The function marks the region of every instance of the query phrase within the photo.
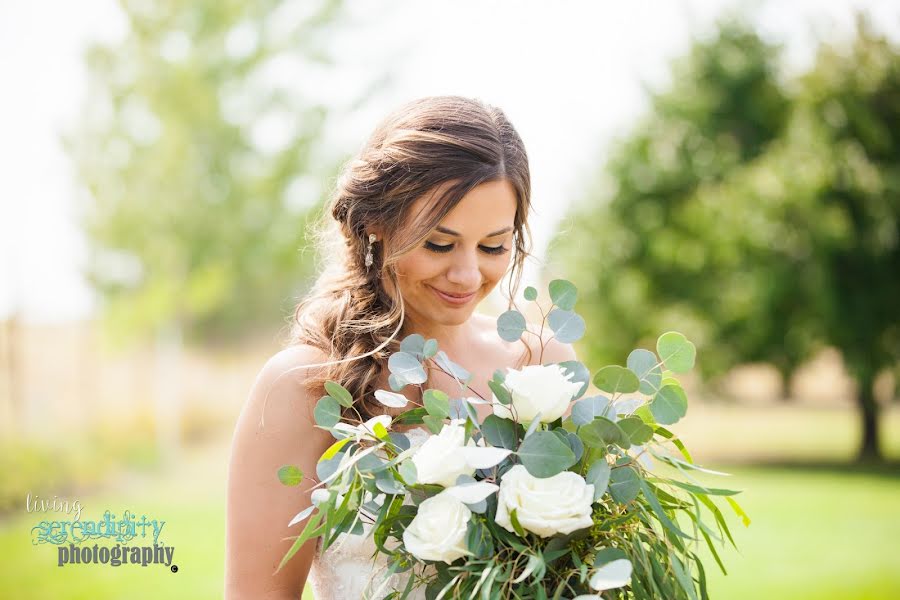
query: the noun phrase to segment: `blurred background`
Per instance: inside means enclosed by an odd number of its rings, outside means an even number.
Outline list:
[[[533,175],[535,252],[523,281],[543,291],[551,278],[575,281],[590,335],[575,346],[587,365],[622,364],[633,347],[653,347],[658,334],[675,328],[698,345],[698,369],[684,378],[691,408],[676,428],[699,464],[734,474],[727,482],[753,521],[746,529],[734,513],[726,514],[740,552],[723,549],[727,577],[708,561],[712,598],[868,599],[900,598],[900,518],[900,246],[900,8],[888,1],[550,3],[274,0],[249,3],[226,0],[88,0],[0,4],[0,161],[4,193],[0,213],[0,592],[3,598],[218,598],[223,586],[225,477],[232,426],[260,367],[283,345],[292,307],[320,268],[305,228],[318,215],[342,163],[358,149],[381,116],[407,100],[424,95],[461,93],[502,107],[526,142]],[[72,514],[26,512],[26,495],[82,502],[84,519],[128,509],[167,521],[167,544],[176,546],[177,575],[162,567],[56,566],[55,547],[31,545],[31,529],[40,519],[72,519]],[[495,316],[506,308],[498,292],[478,309]]]

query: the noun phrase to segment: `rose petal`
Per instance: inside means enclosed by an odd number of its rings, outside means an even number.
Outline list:
[[[446,489],[445,491],[465,504],[474,504],[483,500],[499,489],[498,485],[487,482],[477,482],[458,485]]]
[[[470,466],[477,469],[485,469],[493,467],[499,463],[512,453],[512,451],[504,448],[484,447],[473,446],[461,448],[466,463]]]
[[[621,587],[625,585],[630,581],[633,567],[629,559],[616,559],[596,569],[590,580],[590,588],[600,591]]]

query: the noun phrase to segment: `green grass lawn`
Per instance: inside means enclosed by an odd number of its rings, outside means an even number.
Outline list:
[[[722,463],[703,465],[733,473],[732,478],[704,477],[710,485],[746,490],[736,497],[753,521],[747,529],[725,503],[721,503],[740,551],[727,548],[720,553],[730,574],[723,577],[711,557],[706,562],[712,599],[868,600],[900,598],[900,521],[896,513],[900,496],[900,473],[875,472],[855,467],[779,466],[732,466]],[[120,477],[99,494],[79,497],[85,507],[82,518],[98,519],[106,508],[119,514],[125,509],[166,520],[164,542],[176,547],[177,574],[159,565],[141,566],[72,565],[57,567],[55,546],[31,546],[30,528],[44,518],[68,519],[64,514],[26,514],[23,507],[0,522],[0,598],[29,599],[148,599],[170,598],[213,599],[222,597],[224,541],[224,508],[227,444],[189,451],[179,467],[149,476]]]
[[[745,491],[735,497],[752,520],[747,528],[724,501],[720,503],[738,548],[718,549],[729,575],[723,575],[708,552],[701,553],[709,577],[711,597],[730,600],[757,599],[824,600],[886,600],[900,597],[900,552],[900,519],[896,518],[900,494],[900,472],[878,473],[841,469],[801,467],[714,467],[732,473],[732,477],[703,477],[707,484]]]

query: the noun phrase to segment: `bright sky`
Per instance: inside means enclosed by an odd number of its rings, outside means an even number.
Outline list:
[[[645,106],[640,82],[664,83],[669,59],[685,51],[692,33],[705,33],[717,16],[736,2],[703,0],[614,2],[580,1],[457,1],[371,0],[352,3],[359,24],[333,39],[341,68],[326,75],[319,88],[339,111],[374,74],[390,69],[395,78],[391,88],[379,93],[362,107],[336,114],[328,131],[329,147],[338,155],[356,150],[382,115],[405,100],[426,95],[451,93],[478,97],[504,109],[524,139],[531,161],[534,213],[532,223],[538,257],[585,176],[602,161],[602,148],[614,133],[623,132]],[[33,1],[0,4],[0,168],[5,195],[0,203],[0,319],[18,307],[27,322],[54,322],[83,318],[92,312],[95,301],[78,273],[85,256],[85,244],[74,222],[73,206],[76,190],[72,172],[56,134],[75,118],[85,87],[82,51],[90,40],[113,40],[127,33],[113,0]],[[861,8],[873,15],[877,27],[900,40],[900,11],[892,0],[748,2],[762,34],[785,45],[788,64],[799,70],[809,63],[815,38],[834,39],[852,31],[854,9]],[[534,271],[525,273],[526,283],[534,281]]]

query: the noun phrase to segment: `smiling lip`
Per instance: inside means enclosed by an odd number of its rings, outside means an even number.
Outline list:
[[[456,306],[460,306],[465,304],[475,297],[476,291],[463,296],[457,295],[452,295],[441,291],[433,287],[429,286],[428,287],[433,290],[438,297],[448,303]]]

